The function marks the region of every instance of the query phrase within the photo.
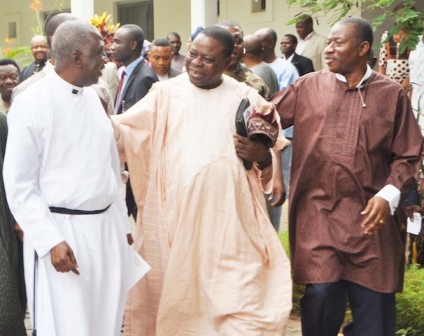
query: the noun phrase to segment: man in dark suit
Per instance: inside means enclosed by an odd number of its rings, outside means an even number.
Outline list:
[[[178,71],[181,73],[183,70],[186,55],[181,53],[180,54],[181,44],[181,39],[180,35],[176,32],[169,32],[166,39],[171,43],[172,51],[172,56],[171,69]]]
[[[144,39],[144,32],[139,26],[132,24],[128,24],[120,27],[115,33],[113,43],[111,46],[111,50],[115,59],[124,64],[125,68],[121,73],[120,78],[120,82],[115,102],[115,112],[119,114],[124,112],[146,95],[154,82],[159,81],[153,70],[145,62],[141,55]]]
[[[111,46],[111,50],[115,59],[123,64],[125,67],[121,74],[115,101],[115,114],[123,113],[136,103],[147,94],[154,82],[158,81],[157,76],[151,68],[145,61],[141,53],[142,51],[144,39],[144,32],[139,26],[132,24],[127,24],[118,28],[114,35],[113,43]],[[128,211],[128,215],[132,214],[135,220],[137,213],[137,209],[131,187],[130,182],[128,180],[126,194],[126,200]]]
[[[164,39],[156,39],[151,42],[150,49],[147,56],[151,67],[154,71],[160,82],[177,76],[182,72],[172,68],[171,64],[173,59],[172,50],[172,45],[168,40]]]
[[[315,71],[313,65],[312,61],[308,58],[295,53],[296,48],[297,44],[297,37],[291,34],[287,34],[283,36],[280,45],[280,49],[286,60],[291,62],[297,69],[300,77],[307,73]]]

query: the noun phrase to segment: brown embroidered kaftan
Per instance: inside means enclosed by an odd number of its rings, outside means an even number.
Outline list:
[[[361,94],[366,106],[364,108],[358,89],[348,89],[346,83],[337,79],[334,73],[325,70],[306,75],[285,90],[272,97],[280,114],[283,128],[294,125],[292,169],[290,192],[290,206],[289,221],[292,264],[295,283],[325,283],[345,279],[380,292],[393,292],[401,286],[404,254],[404,243],[402,237],[404,231],[399,220],[400,205],[396,215],[377,233],[365,238],[360,225],[364,215],[359,214],[364,210],[368,200],[387,184],[392,184],[404,193],[417,175],[421,150],[422,138],[405,92],[399,85],[374,72],[361,89]]]

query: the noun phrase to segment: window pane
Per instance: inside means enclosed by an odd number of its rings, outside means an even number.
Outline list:
[[[145,34],[145,38],[151,42],[154,37],[154,32],[153,1],[142,1],[134,3],[126,4],[118,4],[118,21],[121,26],[125,24],[135,24],[141,27]]]

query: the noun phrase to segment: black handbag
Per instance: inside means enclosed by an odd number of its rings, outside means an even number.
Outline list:
[[[240,135],[244,137],[248,137],[248,133],[245,119],[244,118],[244,112],[249,108],[250,104],[249,99],[247,98],[243,98],[237,110],[235,120],[236,131],[238,135]],[[243,163],[246,170],[250,170],[252,168],[253,164],[252,162],[247,160],[243,160]]]

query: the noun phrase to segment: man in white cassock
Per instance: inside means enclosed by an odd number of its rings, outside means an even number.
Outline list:
[[[55,59],[55,71],[51,71],[15,98],[8,118],[9,130],[4,168],[4,177],[7,197],[12,213],[24,231],[24,256],[28,301],[33,327],[42,336],[82,335],[98,336],[119,335],[123,317],[124,304],[128,290],[142,277],[142,271],[137,263],[141,263],[127,243],[132,239],[127,235],[130,231],[122,187],[118,154],[111,124],[105,113],[99,98],[90,86],[98,81],[104,66],[102,58],[104,43],[98,31],[88,23],[77,21],[69,21],[60,25],[53,38],[52,52]]]

